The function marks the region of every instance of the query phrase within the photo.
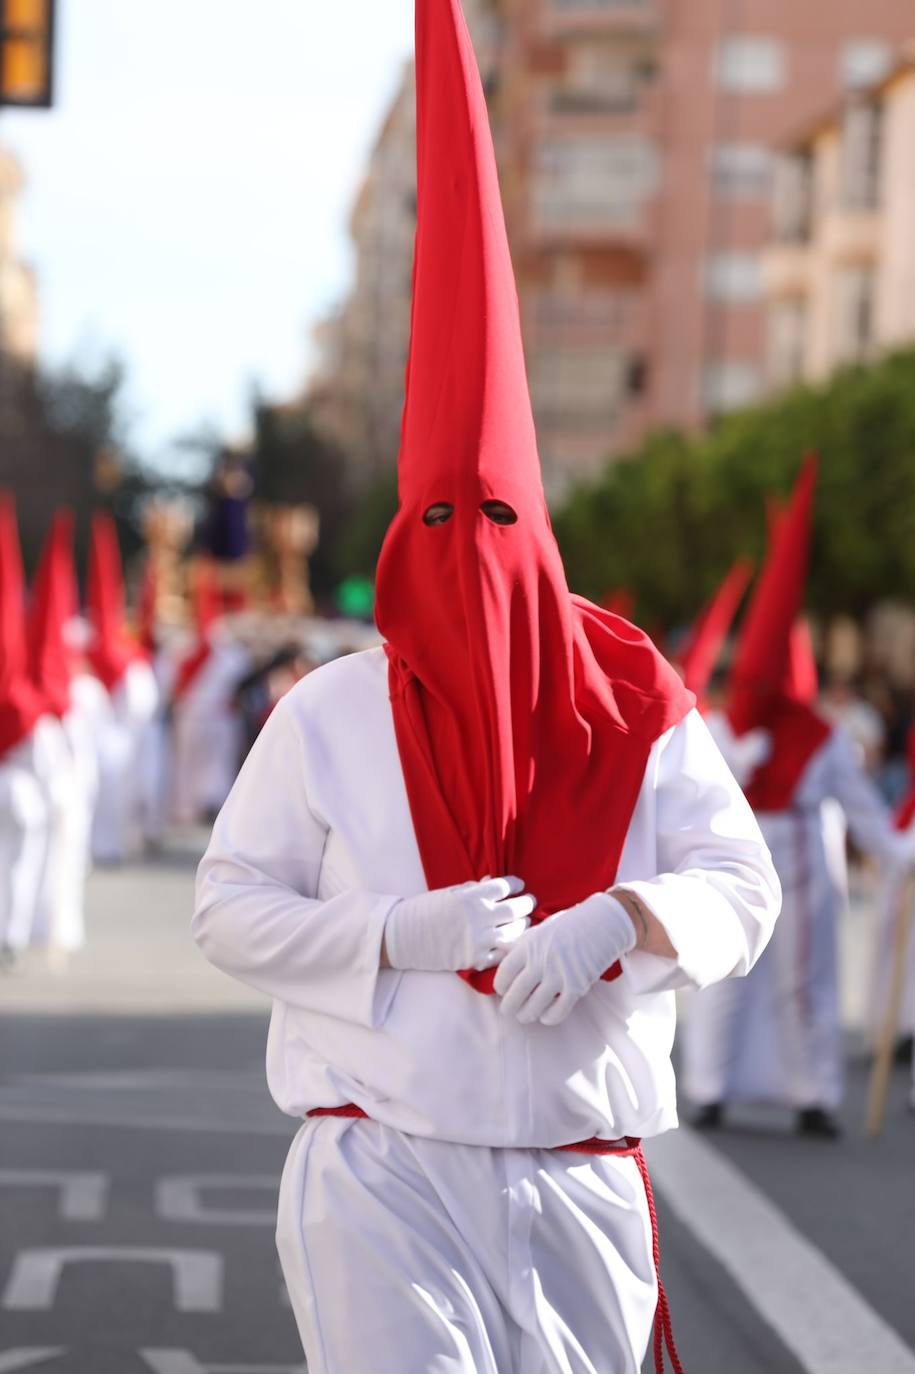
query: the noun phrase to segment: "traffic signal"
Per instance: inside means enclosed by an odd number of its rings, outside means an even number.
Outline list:
[[[48,108],[53,103],[53,43],[56,0],[0,0],[0,106]]]

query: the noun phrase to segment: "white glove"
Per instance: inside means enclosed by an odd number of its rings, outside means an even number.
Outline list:
[[[556,1025],[565,1020],[575,1005],[616,961],[636,946],[636,932],[630,917],[618,901],[606,893],[597,893],[576,906],[555,914],[525,934],[502,962],[495,979],[495,990],[503,999],[501,1009],[504,1015],[515,1015],[521,1023],[530,1023],[539,1020],[546,1025]]]
[[[500,877],[429,892],[398,902],[388,915],[385,927],[385,943],[391,968],[406,970],[440,971],[483,970],[493,967],[503,959],[510,948],[527,931],[537,900],[524,892],[524,881],[515,877]]]

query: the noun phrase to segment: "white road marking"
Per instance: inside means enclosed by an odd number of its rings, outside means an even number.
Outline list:
[[[31,1249],[20,1252],[16,1257],[0,1306],[8,1310],[47,1310],[53,1307],[61,1275],[65,1267],[80,1264],[106,1262],[117,1266],[119,1279],[126,1264],[156,1264],[168,1266],[172,1273],[174,1304],[178,1312],[215,1313],[221,1311],[223,1280],[223,1257],[213,1252],[154,1248],[105,1246]]]
[[[174,1349],[145,1349],[138,1352],[153,1374],[306,1374],[305,1365],[228,1365],[222,1364],[203,1366],[190,1352]]]
[[[155,1185],[154,1204],[156,1215],[167,1221],[190,1222],[211,1225],[276,1226],[276,1203],[279,1181],[275,1175],[216,1174],[162,1178]],[[202,1196],[203,1189],[223,1189],[268,1191],[274,1205],[263,1209],[206,1208]]]
[[[651,1174],[668,1205],[704,1248],[723,1266],[751,1303],[809,1374],[859,1374],[864,1369],[886,1374],[915,1374],[915,1354],[840,1272],[750,1180],[686,1127],[645,1143]]]
[[[253,1090],[262,1092],[265,1086],[263,1068],[258,1067],[245,1070],[146,1069],[117,1070],[86,1072],[15,1075],[8,1080],[10,1085],[29,1087],[71,1087],[75,1089],[134,1090],[162,1087],[167,1088],[189,1086],[218,1087],[222,1090],[245,1092]]]
[[[65,1348],[20,1348],[0,1352],[0,1374],[12,1374],[16,1371],[25,1370],[59,1357],[65,1353]]]
[[[0,1169],[0,1188],[50,1187],[57,1188],[59,1195],[59,1216],[68,1221],[95,1221],[103,1219],[106,1207],[108,1194],[108,1177],[101,1173],[61,1171]]]
[[[290,1141],[301,1123],[279,1116],[276,1120],[253,1123],[234,1123],[218,1118],[203,1118],[193,1121],[181,1116],[166,1116],[150,1114],[148,1120],[141,1116],[105,1111],[76,1111],[39,1106],[0,1106],[0,1122],[27,1124],[47,1124],[81,1126],[96,1126],[137,1131],[164,1130],[170,1132],[206,1133],[284,1137]]]

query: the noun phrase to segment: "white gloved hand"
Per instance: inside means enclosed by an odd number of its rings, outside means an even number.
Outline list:
[[[385,941],[390,967],[403,970],[443,971],[482,970],[495,966],[528,929],[537,899],[524,892],[524,881],[515,877],[500,877],[429,892],[398,902],[388,915],[385,927]]]
[[[555,914],[525,934],[502,962],[495,979],[495,990],[503,999],[501,1009],[504,1015],[515,1015],[521,1023],[530,1023],[539,1020],[546,1025],[556,1025],[565,1020],[576,1004],[620,957],[636,946],[636,933],[631,919],[621,904],[607,893],[597,893],[576,906]]]

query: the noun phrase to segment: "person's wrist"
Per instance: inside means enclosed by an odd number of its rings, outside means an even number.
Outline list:
[[[606,895],[624,917],[631,931],[631,942],[621,953],[628,953],[645,947],[649,937],[648,921],[640,902],[633,894],[623,889],[618,890],[614,889],[609,891]]]

